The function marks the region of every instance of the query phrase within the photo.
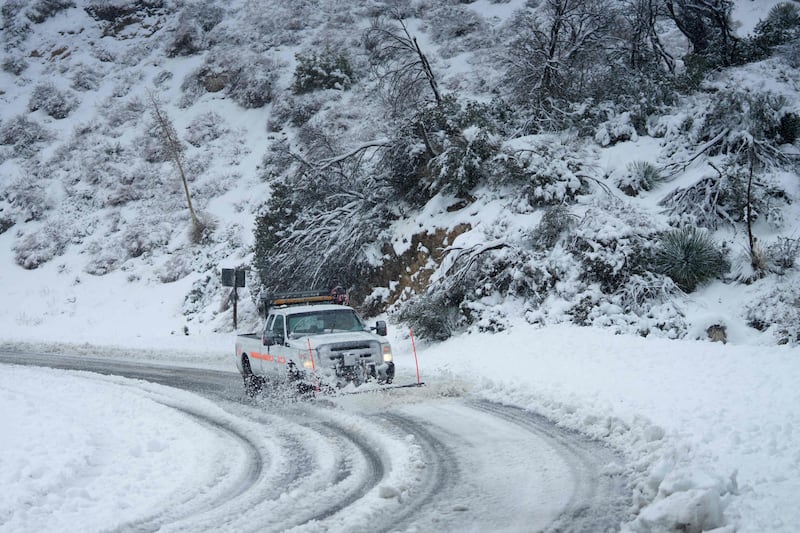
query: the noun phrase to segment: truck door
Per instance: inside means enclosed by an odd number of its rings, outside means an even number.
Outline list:
[[[268,355],[263,362],[264,366],[269,367],[268,371],[265,367],[265,371],[282,374],[286,371],[287,356],[285,319],[283,315],[274,315],[272,322],[268,324],[269,328],[268,333],[270,344],[268,348]]]
[[[269,353],[269,349],[270,347],[262,342],[261,345],[261,352],[258,358],[258,372],[261,374],[269,374],[273,370],[270,361],[272,357]],[[264,322],[264,331],[261,335],[262,340],[266,340],[271,337],[272,325],[275,321],[275,315],[269,315],[266,322]]]

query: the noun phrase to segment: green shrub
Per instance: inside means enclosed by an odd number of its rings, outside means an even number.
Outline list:
[[[661,175],[657,167],[651,163],[646,161],[632,161],[627,168],[627,174],[619,180],[618,185],[623,192],[630,196],[635,196],[641,191],[650,191],[658,183],[664,179]]]
[[[309,56],[296,55],[297,65],[295,71],[292,89],[295,94],[301,94],[323,89],[347,90],[352,86],[354,75],[348,59],[345,55],[334,53],[331,49],[327,49],[319,55],[313,53]]]
[[[719,276],[726,272],[729,267],[726,257],[706,231],[691,227],[685,227],[667,233],[662,238],[654,259],[655,267],[659,272],[668,276],[685,292],[692,292],[700,283]]]
[[[458,302],[452,300],[445,291],[436,291],[436,292],[415,296],[404,304],[397,315],[398,320],[409,325],[418,338],[440,341],[448,339],[454,334],[461,321],[461,316]]]
[[[567,207],[563,205],[555,205],[546,208],[540,221],[536,228],[532,233],[534,244],[540,246],[545,249],[549,249],[553,247],[564,232],[571,228],[576,223],[576,218],[572,215]]]
[[[755,41],[760,45],[768,49],[800,39],[800,7],[787,1],[776,5],[771,8],[766,18],[758,23],[755,28]]]
[[[793,144],[800,136],[800,116],[791,112],[787,112],[781,116],[777,130],[777,137],[779,141],[788,144]]]

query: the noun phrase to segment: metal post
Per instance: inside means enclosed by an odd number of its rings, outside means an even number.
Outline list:
[[[233,291],[233,323],[234,331],[237,331],[237,311],[238,297],[237,288],[234,284]]]

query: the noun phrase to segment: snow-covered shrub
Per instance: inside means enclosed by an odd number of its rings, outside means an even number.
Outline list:
[[[720,276],[726,272],[730,266],[723,251],[706,231],[697,229],[693,225],[668,232],[661,238],[654,259],[653,266],[657,271],[670,277],[683,291],[692,292],[700,284],[706,281]]]
[[[790,2],[783,2],[773,6],[770,10],[765,18],[759,21],[754,30],[754,35],[753,40],[756,45],[763,48],[767,51],[771,51],[775,47],[788,43],[796,42],[800,37],[800,7]]]
[[[655,185],[664,180],[658,168],[653,164],[647,161],[636,160],[628,164],[627,168],[627,172],[616,180],[616,184],[623,192],[629,196],[637,196],[640,191],[650,191]]]
[[[213,235],[217,227],[218,223],[215,217],[206,212],[200,211],[196,213],[196,218],[189,226],[187,235],[190,242],[194,244],[200,244],[207,245],[213,242]]]
[[[34,176],[25,176],[17,179],[10,184],[6,190],[4,195],[12,208],[23,222],[28,222],[37,220],[41,220],[46,212],[53,207],[52,202],[46,192],[45,187],[41,180]]]
[[[193,272],[192,258],[185,254],[173,254],[157,271],[156,275],[161,283],[171,283],[180,280]]]
[[[774,280],[766,279],[759,282],[761,286],[756,294],[745,307],[745,318],[750,326],[760,331],[766,331],[772,334],[778,344],[800,344],[800,277],[794,271],[791,276],[783,276]]]
[[[576,222],[576,217],[572,214],[567,206],[561,205],[554,205],[546,208],[539,223],[535,229],[531,231],[530,237],[535,246],[545,249],[551,249],[565,232],[574,226]]]
[[[766,257],[771,269],[779,273],[783,273],[796,265],[797,259],[800,254],[800,239],[794,238],[790,238],[778,237],[775,242],[767,246],[765,251]]]
[[[98,89],[103,78],[103,73],[92,67],[84,64],[81,64],[73,69],[72,80],[71,87],[76,90],[83,91],[97,90]]]
[[[59,90],[54,84],[45,82],[36,85],[31,94],[28,104],[28,110],[32,112],[41,109],[50,116],[56,119],[62,119],[67,117],[72,110],[76,107],[78,102],[74,96],[67,92]]]
[[[765,220],[776,226],[782,222],[781,208],[786,202],[785,193],[770,182],[768,175],[754,175],[750,185],[750,171],[747,167],[736,164],[727,164],[720,168],[713,167],[715,174],[702,177],[688,187],[675,189],[658,202],[670,216],[670,221],[673,225],[691,224],[715,230],[722,223],[735,224],[745,222],[749,212],[750,221]]]
[[[265,59],[260,59],[243,67],[231,80],[228,93],[239,105],[247,109],[260,108],[273,100],[273,82],[276,77],[273,62]]]
[[[235,101],[244,108],[259,108],[272,101],[273,95],[273,83],[277,76],[278,64],[271,58],[257,53],[234,53],[227,49],[209,54],[203,66],[184,79],[181,87],[184,93],[181,103],[181,107],[187,107],[205,92],[219,92],[224,90]]]
[[[435,10],[430,19],[431,25],[430,29],[432,39],[437,42],[445,42],[465,36],[479,30],[482,26],[482,20],[473,9],[464,6],[454,5],[444,5]]]
[[[588,158],[584,147],[572,140],[545,136],[538,136],[515,140],[505,145],[495,160],[504,171],[496,173],[498,183],[517,186],[520,195],[527,197],[529,204],[534,207],[573,203],[577,195],[588,190],[588,186],[596,172],[587,162]]]
[[[464,319],[459,310],[460,299],[445,291],[435,290],[424,294],[414,296],[404,303],[394,317],[398,321],[408,324],[419,338],[442,341],[451,337],[463,323]]]
[[[117,254],[111,250],[105,249],[98,249],[97,255],[91,258],[84,267],[84,272],[94,276],[103,276],[113,271],[119,266],[120,260]]]
[[[340,97],[339,91],[328,90],[296,95],[287,95],[273,102],[272,114],[269,119],[268,127],[270,131],[281,131],[286,124],[296,127],[301,127],[307,124],[326,104]]]
[[[75,2],[72,0],[35,0],[26,13],[27,18],[35,23],[41,23],[60,12],[69,8],[75,7]]]
[[[631,275],[616,294],[618,296],[617,301],[624,311],[629,311],[639,315],[646,314],[653,306],[671,301],[681,296],[682,292],[671,278],[649,272]]]
[[[40,144],[49,141],[53,136],[37,122],[29,118],[25,115],[18,115],[10,120],[2,123],[0,126],[0,145],[11,147],[11,157],[31,158],[38,150]]]
[[[71,237],[70,229],[54,224],[46,224],[41,229],[24,235],[15,242],[12,248],[14,253],[15,262],[20,266],[30,270],[35,269],[59,255],[63,253]]]
[[[322,89],[348,90],[352,85],[355,78],[348,57],[341,53],[337,53],[328,47],[318,55],[313,52],[308,55],[299,54],[295,56],[297,63],[294,74],[292,89],[295,94],[300,94]]]
[[[22,73],[28,66],[28,64],[24,57],[17,55],[7,55],[2,62],[2,70],[9,73],[14,75],[18,75]]]
[[[624,286],[632,275],[643,274],[648,270],[653,251],[653,238],[659,230],[648,216],[627,206],[626,204],[608,201],[589,208],[581,219],[569,233],[566,249],[579,260],[582,266],[582,278],[585,282],[597,284],[605,294],[612,294]]]
[[[452,193],[461,198],[467,198],[476,186],[487,181],[490,176],[487,164],[498,151],[498,143],[490,132],[477,126],[472,126],[464,129],[460,135],[454,135],[443,144],[443,151],[430,161],[430,167],[435,174],[430,187],[432,191],[442,191],[446,193]]]
[[[765,164],[775,164],[781,160],[776,146],[797,138],[798,129],[792,126],[796,124],[797,119],[787,98],[770,92],[755,93],[734,89],[717,92],[706,114],[699,118],[699,123],[695,129],[696,141],[700,143],[706,143],[710,154],[726,154],[734,156],[744,156],[748,150],[753,150],[756,157]]]
[[[471,190],[480,183],[487,183],[497,170],[493,160],[499,149],[499,135],[505,126],[504,108],[493,104],[483,104],[475,102],[460,102],[454,97],[446,97],[439,106],[425,108],[396,128],[385,155],[385,160],[391,170],[388,179],[399,195],[412,204],[420,204],[439,192],[451,193],[461,197],[468,197]]]
[[[800,68],[800,39],[794,41],[781,46],[777,50],[777,55],[790,67],[796,69]]]
[[[85,10],[91,17],[98,21],[102,21],[110,23],[115,23],[139,13],[143,16],[152,14],[157,10],[164,7],[164,0],[89,0],[86,5]]]
[[[166,57],[187,56],[195,54],[208,48],[208,40],[207,35],[223,18],[224,10],[216,5],[213,0],[206,0],[202,2],[189,3],[184,6],[178,18],[178,25],[174,32],[172,41],[166,45]]]
[[[604,147],[613,145],[620,142],[638,139],[638,134],[631,121],[631,117],[629,111],[616,115],[600,124],[597,128],[594,137],[595,142]]]
[[[216,139],[229,132],[229,130],[223,117],[214,111],[209,111],[194,118],[186,127],[186,140],[192,145],[196,147],[200,147]]]
[[[759,293],[757,297],[750,300],[745,309],[745,317],[749,325],[761,331],[769,331],[779,344],[800,344],[800,279],[795,275],[792,279],[781,278],[779,283],[766,285],[767,289]]]
[[[735,247],[729,254],[730,265],[729,278],[744,284],[750,284],[766,275],[769,266],[767,261],[766,252],[756,239],[751,250],[748,246]]]
[[[794,144],[800,136],[800,116],[793,112],[785,112],[781,115],[777,129],[777,142],[781,144]]]
[[[12,217],[6,216],[0,216],[0,236],[14,226],[15,222]]]
[[[112,131],[118,136],[120,127],[129,123],[135,124],[143,117],[147,116],[147,109],[143,100],[137,97],[121,100],[118,98],[112,98],[103,103],[103,107],[104,111],[103,115]]]

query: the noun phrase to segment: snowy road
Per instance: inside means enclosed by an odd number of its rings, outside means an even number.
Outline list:
[[[565,431],[530,412],[435,389],[406,389],[340,397],[312,402],[288,402],[276,395],[253,400],[243,397],[239,374],[203,369],[148,365],[104,359],[26,354],[0,354],[0,363],[64,369],[4,367],[3,376],[11,369],[18,375],[0,382],[0,392],[15,398],[27,390],[35,397],[37,384],[66,382],[83,390],[111,388],[119,392],[102,392],[110,405],[130,395],[144,399],[137,412],[127,414],[145,421],[130,420],[131,431],[151,423],[156,409],[168,409],[178,422],[173,426],[192,435],[193,445],[189,452],[162,450],[173,474],[158,482],[159,472],[136,473],[164,494],[152,499],[133,498],[133,503],[98,498],[94,505],[119,506],[125,510],[90,522],[66,512],[75,492],[55,483],[46,498],[60,504],[35,504],[36,510],[0,507],[0,531],[63,530],[65,523],[83,530],[186,531],[617,531],[630,506],[619,457],[602,445]],[[124,481],[136,487],[137,480],[103,471],[111,468],[101,461],[80,475],[109,483]],[[91,505],[83,501],[84,513],[92,514]]]

